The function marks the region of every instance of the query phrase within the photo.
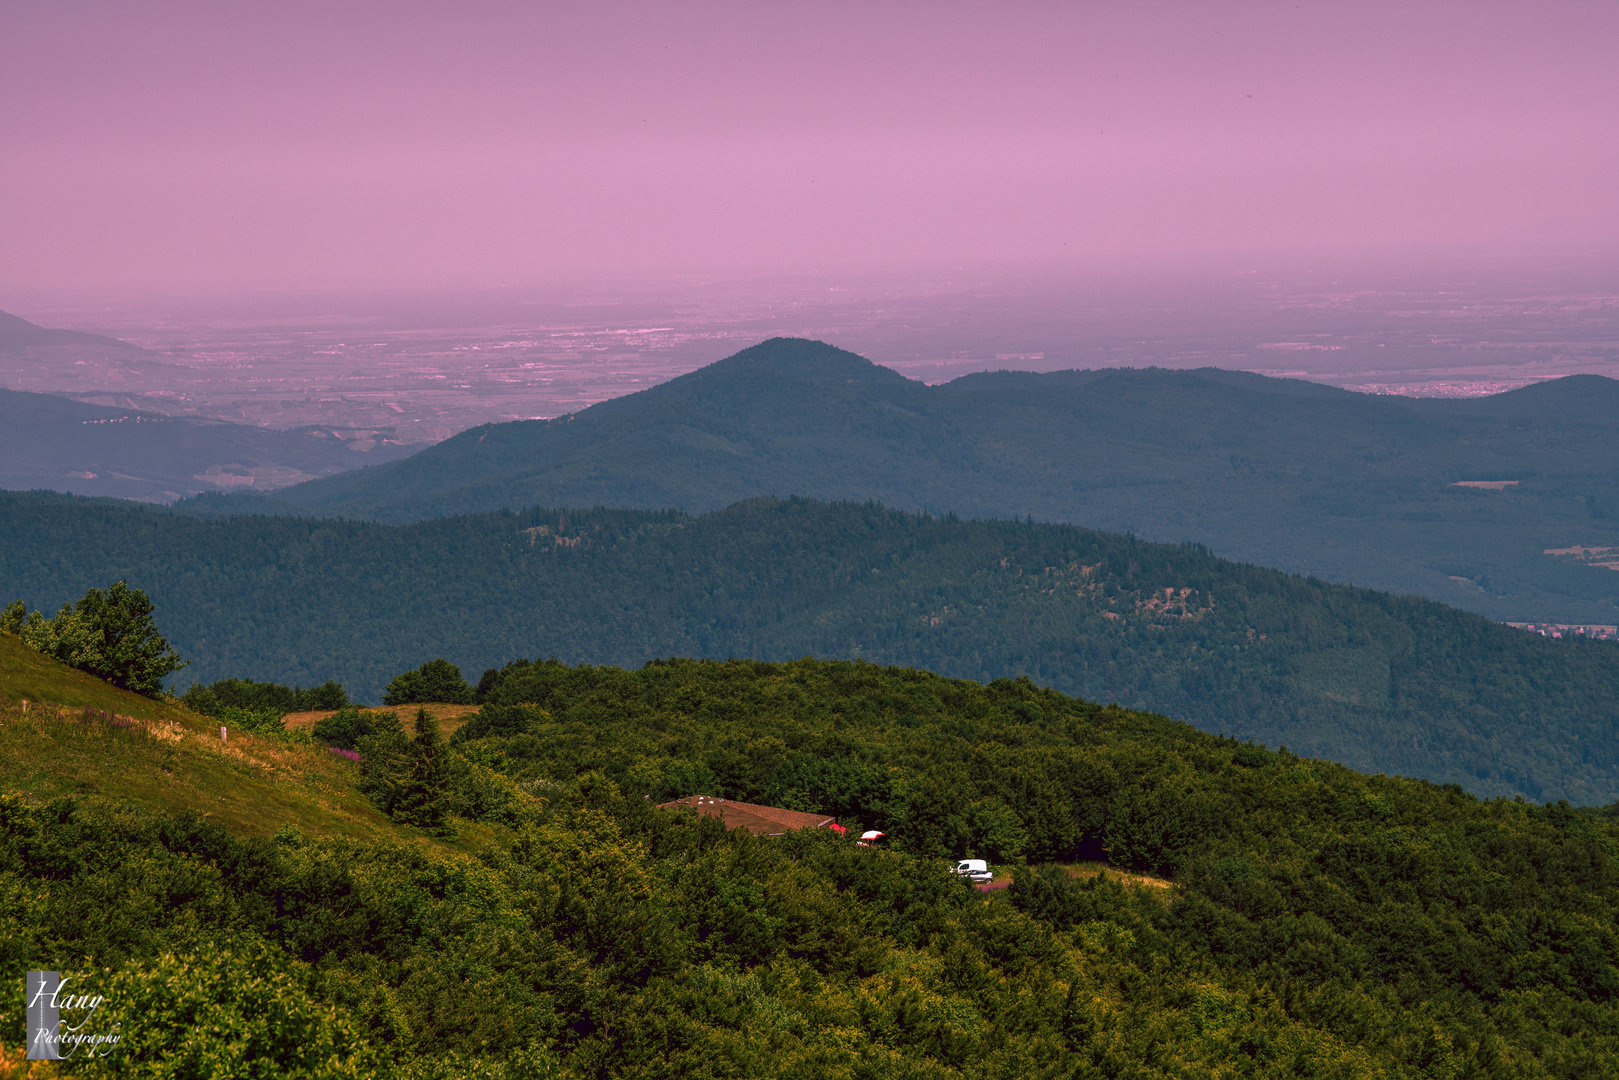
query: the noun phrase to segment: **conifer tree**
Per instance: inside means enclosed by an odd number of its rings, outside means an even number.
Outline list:
[[[390,812],[396,821],[426,829],[440,830],[444,825],[448,807],[449,768],[449,750],[434,719],[423,709],[419,709],[415,721],[416,734],[411,744],[409,771],[397,787]]]

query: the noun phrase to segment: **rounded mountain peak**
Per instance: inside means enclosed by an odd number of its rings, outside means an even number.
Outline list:
[[[876,364],[854,353],[811,339],[780,337],[769,339],[695,372],[693,376],[738,374],[742,372],[766,372],[796,381],[839,385],[853,382],[884,383],[905,383],[910,381],[893,370]]]

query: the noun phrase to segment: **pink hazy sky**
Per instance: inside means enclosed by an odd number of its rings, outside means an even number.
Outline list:
[[[93,2],[7,0],[0,16],[0,288],[472,283],[690,271],[852,269],[970,263],[1059,264],[1177,253],[1394,247],[1619,248],[1619,3],[1599,2],[1207,3],[593,3]]]

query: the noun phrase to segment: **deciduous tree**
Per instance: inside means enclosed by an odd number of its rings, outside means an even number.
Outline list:
[[[106,592],[92,587],[75,605],[63,605],[56,616],[48,620],[35,610],[18,628],[26,645],[123,688],[152,697],[160,695],[164,678],[189,664],[173,651],[152,620],[154,605],[142,589],[129,589],[124,581],[118,581]],[[6,608],[6,618],[9,623],[18,605]]]

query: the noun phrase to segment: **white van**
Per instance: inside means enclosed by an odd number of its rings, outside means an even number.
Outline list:
[[[994,875],[988,868],[986,860],[976,859],[960,860],[956,865],[955,870],[956,874],[978,884],[993,882]]]

